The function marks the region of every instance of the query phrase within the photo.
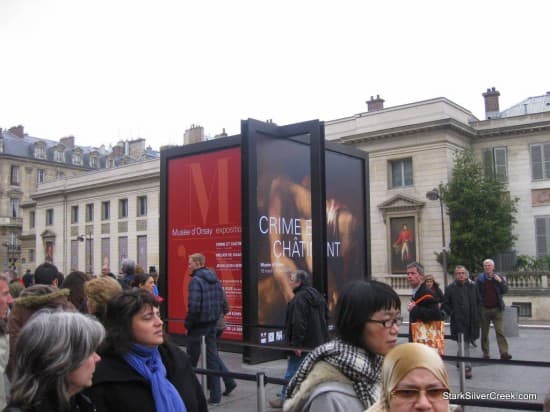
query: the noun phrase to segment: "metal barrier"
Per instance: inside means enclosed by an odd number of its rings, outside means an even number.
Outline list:
[[[264,372],[259,372],[254,375],[250,374],[206,369],[206,341],[204,336],[201,336],[201,368],[194,368],[195,372],[201,375],[201,383],[206,394],[206,376],[231,377],[235,379],[247,381],[256,381],[257,390],[257,412],[265,412],[266,408],[266,384],[270,384],[284,385],[288,384],[288,380],[266,376]],[[458,356],[447,355],[443,355],[442,360],[447,361],[458,362],[460,366],[460,379],[459,384],[461,393],[465,393],[465,362],[503,364],[517,366],[542,367],[550,368],[550,362],[515,360],[487,359],[464,356],[464,339],[461,333],[459,339]],[[518,410],[542,411],[543,407],[542,403],[538,403],[517,401],[506,401],[475,399],[457,399],[450,402],[454,405],[459,405],[466,411],[465,406],[476,406],[488,408],[500,408]],[[298,348],[285,346],[272,346],[245,342],[225,341],[216,340],[227,345],[233,345],[243,347],[253,347],[271,350],[284,351],[296,350]],[[399,334],[398,337],[408,337],[408,334]],[[308,352],[312,349],[299,349],[304,352]],[[450,335],[445,335],[445,339],[450,339]]]

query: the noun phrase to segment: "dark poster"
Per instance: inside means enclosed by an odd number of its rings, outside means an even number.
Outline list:
[[[214,269],[221,281],[229,301],[230,311],[226,317],[227,326],[223,338],[242,340],[242,278],[241,201],[241,158],[240,147],[183,156],[169,160],[167,168],[167,246],[168,294],[168,318],[172,320],[167,327],[170,333],[184,333],[183,320],[186,316],[188,287],[190,280],[188,265],[189,254],[200,253],[205,255],[207,267]]]
[[[287,303],[293,296],[288,280],[288,274],[299,269],[312,272],[312,260],[311,247],[312,239],[310,173],[310,146],[287,139],[274,139],[269,137],[256,140],[257,178],[257,193],[256,204],[257,208],[256,235],[258,255],[256,271],[258,275],[258,285],[257,292],[258,306],[257,319],[258,325],[269,327],[260,331],[260,343],[283,342],[282,328],[284,324]]]
[[[326,182],[327,260],[328,296],[329,308],[333,311],[342,288],[345,284],[353,280],[365,279],[367,275],[366,269],[365,210],[365,184],[364,159],[351,156],[327,150],[325,154],[326,174]]]
[[[406,273],[406,268],[407,264],[416,261],[415,222],[414,217],[390,218],[390,248],[392,273],[397,274]]]

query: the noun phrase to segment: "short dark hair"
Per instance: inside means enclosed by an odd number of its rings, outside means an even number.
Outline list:
[[[133,288],[125,290],[121,293],[113,298],[107,305],[107,309],[104,324],[107,332],[106,343],[103,350],[113,351],[121,355],[125,354],[129,351],[134,340],[132,325],[133,317],[146,306],[159,308],[159,302],[152,294],[145,290],[137,288]]]
[[[416,268],[419,274],[425,274],[423,265],[419,262],[411,262],[413,263],[409,263],[406,267],[407,269],[412,268]]]
[[[298,270],[294,272],[294,273],[296,277],[296,280],[301,282],[302,285],[307,286],[311,286],[312,282],[311,275],[307,272],[303,270]]]
[[[58,281],[58,285],[62,284],[63,278],[59,272],[57,267],[51,263],[47,262],[44,262],[36,268],[34,276],[35,278],[35,284],[40,284],[51,285],[56,278]]]
[[[149,273],[136,273],[136,274],[131,284],[132,287],[140,287],[146,283],[149,278],[153,276]]]
[[[365,348],[362,340],[364,327],[365,323],[370,319],[375,312],[382,310],[396,309],[401,310],[401,302],[399,297],[395,291],[387,284],[373,280],[367,281],[360,280],[351,282],[344,287],[336,305],[335,314],[336,329],[339,337],[346,343],[362,348],[370,352],[368,348]]]

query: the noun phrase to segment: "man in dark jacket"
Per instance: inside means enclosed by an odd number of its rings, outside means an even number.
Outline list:
[[[129,289],[134,281],[135,275],[136,265],[134,260],[130,259],[124,259],[121,264],[121,273],[123,274],[123,278],[118,281],[123,289]]]
[[[494,271],[495,266],[494,261],[490,259],[483,260],[484,272],[477,278],[476,283],[482,299],[481,312],[481,341],[483,353],[483,357],[487,359],[490,358],[489,343],[489,333],[490,323],[493,322],[497,339],[497,342],[500,354],[500,358],[504,360],[509,360],[513,357],[508,353],[508,344],[504,335],[503,314],[505,308],[503,296],[509,290],[505,278]]]
[[[442,320],[442,316],[439,309],[438,300],[424,282],[424,267],[418,262],[414,262],[407,265],[407,277],[412,290],[412,298],[407,307],[409,314],[409,325],[416,321],[425,322]],[[411,326],[409,326],[409,341],[412,342]]]
[[[458,341],[458,336],[461,332],[464,336],[465,357],[470,357],[470,344],[479,338],[480,320],[480,310],[481,298],[478,290],[474,283],[469,280],[468,272],[464,266],[460,265],[455,267],[455,281],[446,287],[442,307],[443,311],[450,316],[451,330],[451,339]],[[472,378],[471,363],[467,361],[466,368],[466,379]]]
[[[202,254],[196,253],[189,256],[188,265],[192,278],[188,288],[188,310],[185,325],[189,339],[187,343],[187,352],[194,367],[196,368],[200,354],[200,336],[206,336],[207,362],[207,369],[221,370],[219,356],[216,344],[216,324],[223,310],[224,294],[220,281],[214,272],[205,267],[205,258]],[[221,400],[221,385],[219,376],[208,376],[208,387],[210,391],[209,403],[218,404]],[[227,394],[232,390],[226,389]]]
[[[289,354],[286,373],[284,378],[288,380],[295,374],[306,355],[300,348],[314,348],[328,341],[328,309],[325,299],[316,289],[311,286],[311,277],[307,272],[300,270],[296,272],[288,275],[289,282],[295,296],[288,302],[285,325],[285,334],[286,340],[289,346],[297,348]],[[274,408],[281,408],[285,398],[286,386],[282,386],[281,397],[270,401],[270,406]]]

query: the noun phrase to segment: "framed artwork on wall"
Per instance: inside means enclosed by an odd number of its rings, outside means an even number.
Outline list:
[[[392,274],[397,274],[406,273],[406,266],[410,263],[416,261],[417,257],[416,248],[416,243],[415,239],[416,233],[415,220],[414,216],[410,216],[406,217],[398,217],[390,219],[390,237],[391,271]]]

